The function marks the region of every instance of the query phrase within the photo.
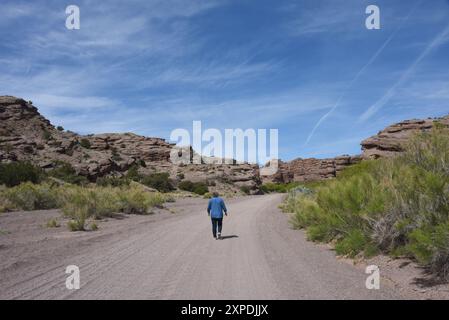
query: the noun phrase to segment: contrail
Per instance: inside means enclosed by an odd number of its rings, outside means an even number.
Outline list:
[[[417,58],[412,64],[403,74],[395,84],[377,101],[372,105],[359,117],[358,122],[362,122],[368,119],[376,112],[380,109],[394,96],[396,89],[406,81],[411,75],[414,71],[416,67],[434,48],[439,46],[440,44],[444,42],[444,38],[449,34],[449,23],[444,30],[434,38],[431,42]]]
[[[371,58],[360,70],[351,81],[345,89],[331,109],[325,114],[320,118],[311,131],[306,140],[303,146],[307,146],[313,136],[318,128],[325,119],[336,110],[340,103],[346,95],[347,92],[364,72],[377,58],[396,35],[403,25],[408,19],[422,1],[417,2],[406,17],[389,37],[375,53]]]

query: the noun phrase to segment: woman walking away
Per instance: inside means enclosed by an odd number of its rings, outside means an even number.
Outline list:
[[[223,217],[223,211],[227,217],[227,209],[225,205],[224,200],[220,198],[218,193],[214,192],[212,197],[209,201],[207,211],[210,218],[211,216],[213,237],[217,240],[221,238],[222,225]]]

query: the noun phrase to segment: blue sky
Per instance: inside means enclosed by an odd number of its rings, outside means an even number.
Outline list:
[[[2,1],[0,5],[0,94],[16,95],[31,101],[55,124],[79,133],[130,132],[169,139],[171,130],[178,128],[191,129],[193,120],[201,120],[204,128],[279,128],[279,155],[286,160],[298,157],[325,157],[360,153],[360,141],[392,123],[405,119],[441,116],[449,113],[449,0],[315,0],[311,1],[219,0],[73,1]],[[81,13],[81,30],[65,29],[65,7],[71,4],[79,5]],[[371,4],[379,5],[381,14],[381,30],[365,29],[365,8]]]

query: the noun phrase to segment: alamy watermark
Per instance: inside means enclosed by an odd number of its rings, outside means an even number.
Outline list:
[[[172,150],[170,156],[170,161],[174,164],[213,164],[258,163],[264,165],[261,169],[260,175],[271,175],[276,173],[278,168],[278,129],[254,129],[250,128],[245,130],[239,128],[235,129],[225,129],[223,132],[215,128],[209,128],[203,131],[202,125],[201,121],[193,121],[192,130],[192,135],[188,129],[178,128],[172,131],[169,139],[176,142],[176,146]]]
[[[67,16],[66,18],[65,25],[68,30],[79,30],[81,25],[80,16],[80,8],[76,5],[70,5],[66,7],[65,12]],[[381,28],[380,19],[380,10],[379,6],[375,5],[368,5],[365,10],[365,13],[369,15],[365,21],[365,25],[368,30],[378,30]]]
[[[65,25],[68,30],[79,30],[80,28],[80,10],[78,6],[74,5],[70,5],[68,6],[67,6],[65,11],[66,15],[68,15],[65,22]]]
[[[70,265],[66,267],[65,273],[69,275],[66,280],[65,284],[67,289],[70,290],[76,290],[80,289],[80,270],[78,266],[74,265]]]
[[[365,19],[365,25],[368,30],[378,30],[381,28],[380,21],[380,8],[376,5],[370,5],[366,7],[365,13],[370,15]]]
[[[380,270],[378,266],[376,265],[370,265],[366,267],[365,272],[365,273],[370,275],[366,278],[365,284],[366,288],[370,290],[379,290],[380,288]]]

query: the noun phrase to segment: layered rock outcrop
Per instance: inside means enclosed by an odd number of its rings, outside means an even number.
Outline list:
[[[345,168],[360,161],[361,160],[360,156],[352,156],[344,155],[335,158],[323,159],[317,159],[313,158],[303,159],[299,158],[288,162],[278,161],[278,170],[276,174],[269,176],[262,176],[262,178],[264,183],[271,182],[279,183],[302,182],[322,180],[336,177],[338,173]]]
[[[445,117],[421,120],[408,120],[397,123],[387,127],[376,135],[366,139],[361,142],[362,152],[361,156],[350,156],[346,155],[338,157],[326,159],[296,159],[288,162],[278,161],[279,170],[276,174],[269,176],[262,176],[263,182],[275,182],[282,183],[297,182],[321,180],[336,177],[339,172],[348,166],[352,165],[359,162],[364,159],[374,159],[394,156],[403,152],[406,144],[414,133],[421,131],[426,131],[431,130],[437,122],[441,125],[449,126],[449,115]]]
[[[376,159],[382,157],[388,157],[393,156],[404,151],[404,146],[413,134],[420,131],[428,131],[437,123],[447,126],[449,126],[449,116],[444,116],[446,117],[421,120],[416,119],[403,121],[389,126],[376,135],[366,139],[361,142],[362,150],[362,157],[365,159]]]
[[[232,164],[228,165],[208,164],[175,164],[170,161],[170,154],[174,146],[163,139],[141,136],[131,133],[119,133],[88,135],[84,136],[55,127],[45,118],[38,111],[31,103],[19,98],[8,96],[0,96],[0,161],[6,162],[13,161],[30,161],[46,169],[50,169],[60,162],[68,163],[76,170],[78,174],[83,175],[94,181],[99,177],[110,175],[123,175],[132,165],[138,165],[141,174],[149,174],[155,172],[169,172],[172,178],[179,180],[180,176],[193,181],[221,181],[239,188],[244,186],[255,192],[260,183],[258,166],[246,164]]]
[[[336,177],[341,170],[364,159],[373,159],[395,155],[403,151],[405,144],[414,132],[430,130],[436,122],[449,126],[449,116],[437,119],[415,120],[408,120],[389,126],[374,136],[362,141],[362,156],[343,156],[326,159],[297,159],[287,162],[276,160],[278,167],[277,173],[267,176],[260,176],[259,165],[238,163],[230,164],[222,164],[213,162],[193,164],[193,150],[189,147],[190,155],[185,164],[170,162],[170,156],[174,146],[163,139],[141,136],[131,133],[117,133],[89,135],[85,136],[54,127],[46,118],[39,114],[38,109],[25,100],[10,96],[0,96],[0,162],[18,161],[23,160],[30,161],[46,169],[50,169],[60,162],[69,163],[77,172],[93,181],[99,177],[110,175],[123,175],[132,166],[137,165],[141,173],[146,174],[157,172],[169,172],[172,178],[177,180],[184,179],[196,182],[203,181],[247,189],[257,192],[260,183],[273,182],[283,183],[321,180]]]

